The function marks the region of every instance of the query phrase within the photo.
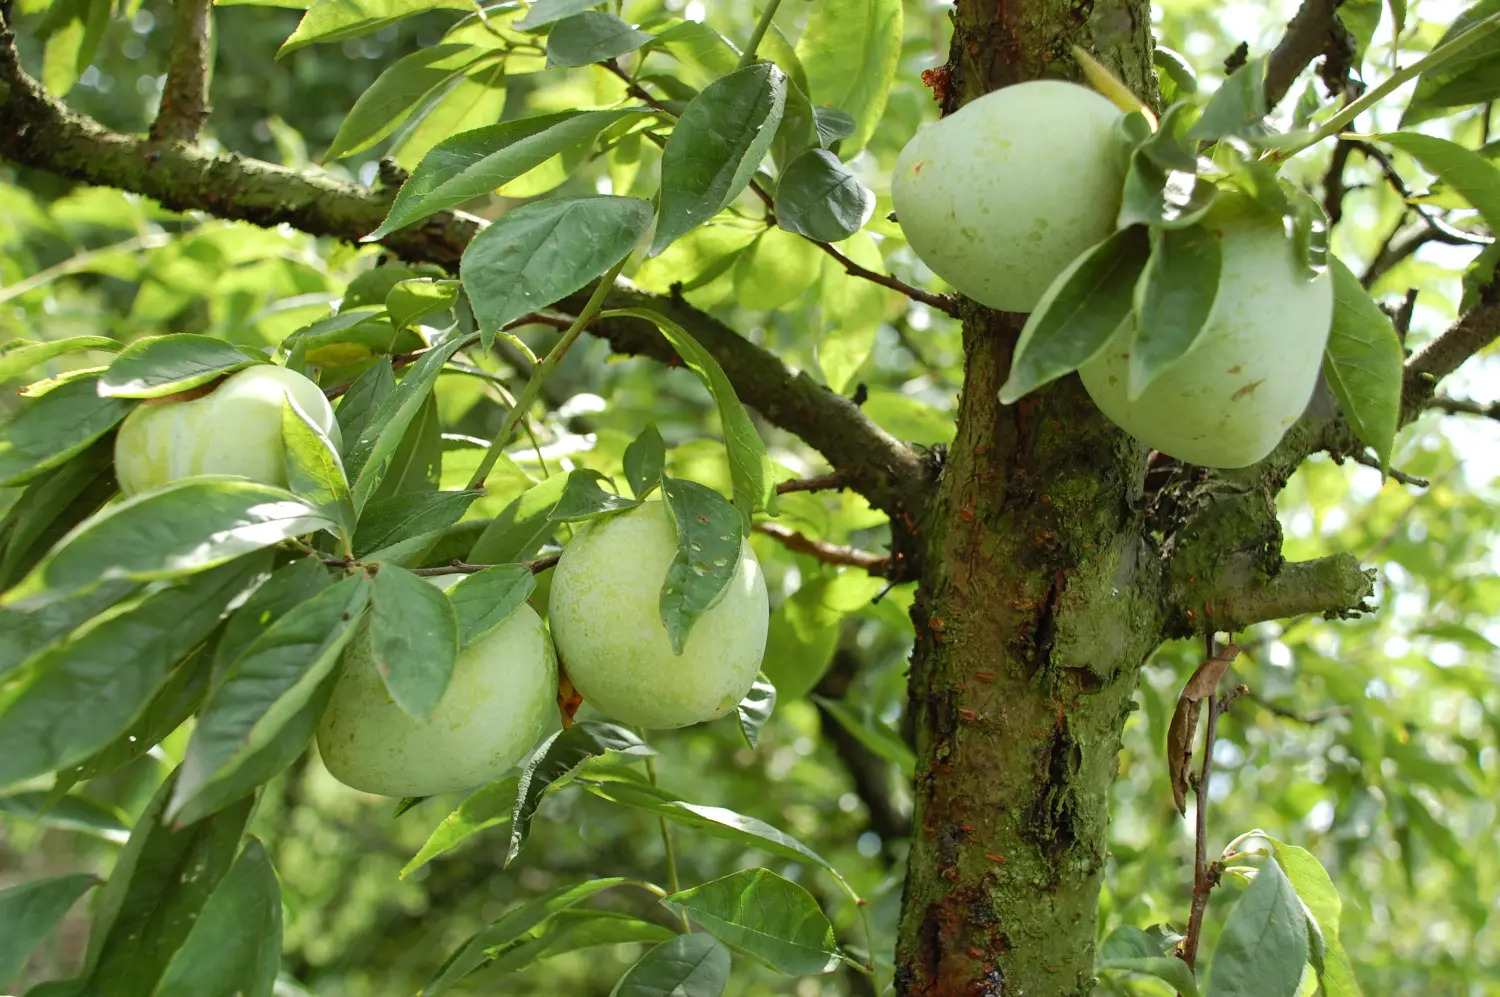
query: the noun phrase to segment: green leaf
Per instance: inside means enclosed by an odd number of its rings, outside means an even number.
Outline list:
[[[332,672],[370,595],[370,585],[363,575],[352,575],[278,617],[233,660],[201,710],[180,771],[167,816],[181,823],[193,821],[209,811],[206,802],[227,803],[238,797],[223,793],[221,787],[230,786],[238,793],[248,793],[256,783],[235,778],[253,757],[270,743],[315,694]]]
[[[661,211],[649,255],[657,255],[680,236],[713,217],[746,188],[773,141],[786,104],[786,76],[771,63],[759,63],[739,70],[707,86],[684,110],[663,151],[661,170]]]
[[[423,401],[390,458],[380,484],[371,497],[373,501],[413,492],[434,493],[438,488],[442,477],[443,436],[436,392],[430,392]]]
[[[848,114],[857,124],[840,150],[848,157],[863,148],[876,129],[884,113],[888,91],[897,77],[903,33],[901,0],[824,0],[813,7],[796,47],[797,56],[807,72],[809,92],[814,107],[834,107]]]
[[[1161,951],[1144,931],[1133,926],[1123,926],[1113,931],[1104,941],[1098,963],[1099,970],[1120,970],[1150,975],[1166,982],[1182,997],[1197,997],[1197,984],[1192,969],[1181,959]]]
[[[88,375],[64,384],[25,404],[19,415],[4,426],[0,439],[0,487],[11,487],[26,483],[46,471],[66,462],[116,426],[137,403],[130,400],[102,397],[97,393],[98,375]]]
[[[1134,290],[1135,332],[1131,340],[1127,397],[1135,401],[1154,380],[1191,349],[1209,320],[1218,293],[1222,255],[1219,237],[1201,224],[1185,228],[1152,230],[1151,235],[1151,254]]]
[[[1453,58],[1428,69],[1420,75],[1410,103],[1400,123],[1403,128],[1424,120],[1442,115],[1447,108],[1490,102],[1500,97],[1500,35],[1492,35],[1470,45]],[[1483,21],[1500,13],[1500,0],[1480,0],[1458,14],[1432,48],[1438,49]]]
[[[1404,359],[1402,347],[1390,318],[1376,304],[1354,274],[1336,257],[1329,258],[1334,290],[1334,312],[1323,367],[1325,377],[1359,438],[1376,452],[1382,468],[1388,465],[1400,416]]]
[[[456,615],[461,646],[465,647],[487,635],[507,620],[513,612],[521,606],[534,590],[535,580],[531,571],[521,564],[500,564],[466,576],[446,594]]]
[[[605,800],[645,811],[673,822],[746,847],[758,849],[793,861],[811,863],[826,871],[853,900],[858,898],[851,886],[829,861],[794,837],[759,819],[720,807],[700,805],[679,800],[669,791],[632,779],[621,777],[616,779],[584,778],[579,781],[584,789]]]
[[[154,592],[102,620],[72,640],[49,648],[28,662],[0,703],[0,786],[77,763],[108,744],[127,727],[152,698],[174,664],[210,635],[233,601],[262,580],[267,560],[260,556],[229,564],[186,583]]]
[[[122,345],[117,341],[107,337],[89,335],[64,338],[52,341],[36,342],[24,340],[13,340],[0,347],[0,381],[11,379],[55,357],[83,350],[100,350],[112,352],[119,350]]]
[[[677,551],[667,570],[660,592],[659,609],[674,653],[680,655],[697,620],[716,603],[734,578],[741,554],[742,523],[734,507],[717,492],[696,482],[663,476],[661,483],[663,496],[676,526]]]
[[[531,311],[548,306],[595,279],[628,254],[651,224],[652,204],[638,198],[604,195],[551,198],[514,208],[477,235],[465,250],[461,262],[461,276],[481,329],[490,334]]]
[[[425,723],[446,691],[458,650],[459,633],[455,611],[444,591],[406,570],[394,565],[384,565],[375,576],[368,622],[368,640],[373,660],[393,701],[407,714]]]
[[[48,92],[59,97],[71,90],[81,75],[92,63],[111,20],[112,4],[107,0],[56,0],[50,7],[43,21],[35,29],[38,37],[45,40],[42,82]]]
[[[365,240],[374,240],[435,213],[488,194],[522,176],[567,149],[595,139],[606,127],[625,118],[653,112],[645,108],[622,108],[609,110],[556,112],[482,127],[447,137],[429,151],[399,190],[387,218]]]
[[[425,352],[371,414],[345,455],[346,471],[353,483],[352,493],[356,511],[361,513],[385,477],[393,456],[412,422],[424,405],[443,367],[455,352],[469,344],[471,337],[457,336]]]
[[[451,309],[457,300],[462,284],[456,280],[437,280],[426,278],[401,280],[389,290],[385,299],[385,307],[392,323],[398,330],[405,329],[423,317]]]
[[[1214,184],[1197,176],[1191,171],[1165,169],[1142,148],[1132,153],[1123,190],[1121,206],[1116,222],[1118,229],[1140,224],[1165,228],[1179,228],[1194,225],[1208,212],[1218,192]]]
[[[519,776],[512,775],[497,782],[491,783],[473,792],[435,828],[421,848],[401,870],[400,877],[404,878],[433,859],[451,850],[470,837],[484,830],[510,821],[516,798]]]
[[[816,125],[816,114],[804,90],[796,84],[788,81],[783,114],[771,147],[771,154],[782,174],[802,153],[821,146]]]
[[[395,389],[396,385],[391,358],[383,356],[356,378],[341,399],[335,413],[340,429],[345,451],[342,455],[347,465],[349,454],[372,417]]]
[[[715,359],[687,330],[665,315],[643,308],[605,310],[600,317],[634,317],[652,322],[675,349],[685,365],[697,374],[715,400],[727,449],[736,506],[746,524],[753,511],[774,511],[775,483],[765,446],[724,372]]]
[[[650,34],[638,30],[617,16],[606,12],[589,10],[555,21],[548,35],[546,46],[548,69],[586,66],[596,62],[605,62],[635,50],[652,39]]]
[[[818,242],[832,243],[844,239],[861,229],[872,213],[875,205],[875,196],[836,155],[823,149],[813,149],[803,153],[788,165],[778,182],[774,202],[777,223],[780,227]]]
[[[728,982],[731,969],[730,953],[714,938],[706,934],[679,935],[652,948],[626,972],[611,992],[610,997],[720,997]]]
[[[1145,228],[1138,226],[1118,231],[1079,256],[1053,282],[1027,320],[1014,353],[1011,372],[999,395],[1002,404],[1011,404],[1033,390],[1076,370],[1101,350],[1117,330],[1131,316],[1135,286],[1145,266],[1150,246]]]
[[[0,607],[0,678],[17,669],[34,655],[67,638],[74,630],[117,603],[121,603],[139,588],[135,583],[119,581],[105,584],[34,610],[26,611],[8,607]]]
[[[606,513],[633,507],[639,502],[604,491],[597,483],[603,478],[597,471],[577,469],[564,476],[556,475],[534,486],[511,502],[489,525],[475,543],[468,558],[470,562],[495,564],[527,560],[552,536],[557,523],[588,519]]]
[[[336,576],[322,564],[320,558],[314,555],[298,558],[275,569],[271,575],[227,621],[214,646],[211,671],[212,685],[218,686],[227,674],[231,665],[278,619],[295,608],[312,600],[336,581]]]
[[[644,757],[655,752],[627,728],[602,722],[584,721],[553,734],[537,748],[522,770],[512,816],[512,832],[505,862],[507,866],[517,857],[529,834],[530,825],[544,793],[554,784],[566,778],[588,759],[612,752],[631,757]]]
[[[843,957],[835,941],[832,926],[812,895],[804,888],[765,869],[748,869],[664,897],[661,904],[683,912],[724,943],[787,975],[824,974],[836,968]]]
[[[1207,997],[1295,997],[1302,975],[1308,959],[1308,928],[1304,911],[1293,887],[1276,861],[1268,859],[1229,914],[1213,955],[1207,986]]]
[[[1214,141],[1228,136],[1245,137],[1253,136],[1263,129],[1262,122],[1267,112],[1265,97],[1265,59],[1255,57],[1228,77],[1206,104],[1200,117],[1188,134],[1191,139],[1201,141]]]
[[[873,350],[891,292],[871,282],[852,278],[839,262],[830,258],[823,261],[819,292],[820,330],[817,341],[817,360],[829,387],[836,392],[846,393]],[[880,251],[870,234],[862,230],[839,247],[846,256],[857,264],[878,272],[884,265]]]
[[[594,880],[573,886],[559,888],[518,905],[472,937],[449,958],[436,976],[421,992],[421,997],[433,997],[448,990],[453,984],[486,965],[531,930],[547,921],[558,913],[599,892],[628,882],[621,877]]]
[[[760,672],[750,690],[737,706],[737,715],[740,731],[747,745],[753,750],[757,745],[760,730],[773,713],[777,697],[776,688],[763,672]]]
[[[1453,189],[1478,211],[1492,232],[1500,233],[1500,168],[1479,153],[1442,138],[1413,132],[1377,133],[1369,137],[1407,153],[1442,182]]]
[[[181,948],[174,954],[153,997],[272,997],[280,964],[282,925],[282,905],[279,885],[270,859],[261,843],[252,836],[203,908]]]
[[[113,469],[113,441],[106,437],[56,468],[33,479],[0,522],[0,591],[28,572],[54,544],[117,493]],[[4,672],[4,652],[0,650],[0,673]],[[4,638],[0,635],[0,649],[4,648]]]
[[[820,106],[813,109],[815,130],[820,144],[825,148],[829,148],[854,134],[858,123],[850,114],[831,106]]]
[[[282,439],[285,467],[291,492],[310,503],[334,523],[339,534],[347,545],[355,524],[355,516],[349,488],[336,447],[333,442],[300,408],[289,394],[284,394],[282,413]]]
[[[403,541],[439,531],[459,521],[473,502],[485,494],[482,490],[476,490],[404,493],[369,502],[359,518],[354,537],[354,556],[364,559]]]
[[[68,910],[86,892],[100,882],[90,874],[77,874],[30,881],[0,891],[0,984],[13,979],[24,969],[32,953],[54,929]]]
[[[56,795],[40,791],[23,791],[0,797],[0,815],[34,821],[44,826],[89,834],[114,843],[123,843],[128,839],[129,828],[125,814],[116,806],[87,796],[60,794]],[[9,979],[0,970],[0,980]]]
[[[230,476],[203,476],[179,481],[113,505],[66,536],[2,602],[6,605],[30,609],[111,580],[143,581],[180,578],[205,570],[292,537],[335,525],[307,504],[281,489]]]
[[[423,48],[390,64],[359,97],[345,118],[324,157],[325,161],[340,159],[362,152],[392,133],[424,99],[458,76],[480,59],[491,55],[484,50],[467,44],[448,43]]]
[[[626,449],[623,458],[623,470],[635,499],[643,500],[659,485],[665,466],[665,444],[654,423],[649,423]]]
[[[514,28],[525,31],[532,31],[603,4],[604,0],[535,0],[524,17],[514,22]]]
[[[1194,94],[1197,90],[1197,77],[1185,56],[1171,49],[1158,45],[1153,48],[1153,63],[1159,75],[1170,81],[1175,89],[1170,99],[1173,100]]]
[[[910,746],[895,733],[878,721],[861,719],[844,702],[817,695],[811,697],[835,722],[875,755],[897,766],[905,777],[910,778],[915,769],[915,756]]]
[[[207,336],[188,334],[174,334],[142,339],[130,344],[116,356],[98,382],[98,395],[105,397],[138,398],[158,398],[205,384],[227,374],[263,362],[263,358],[255,357],[224,341]]]
[[[314,0],[292,34],[275,54],[278,60],[296,50],[312,44],[339,41],[378,31],[408,16],[434,9],[449,9],[472,10],[472,4],[466,0]]]
[[[170,961],[191,932],[204,907],[234,861],[239,842],[253,808],[254,798],[246,796],[238,805],[185,827],[174,829],[162,820],[164,808],[175,787],[175,777],[169,777],[161,786],[137,822],[98,898],[83,977],[99,992],[116,997],[151,997]]]
[[[1361,991],[1348,956],[1339,938],[1342,901],[1329,875],[1314,855],[1305,849],[1266,837],[1273,847],[1276,859],[1321,933],[1325,946],[1323,962],[1319,975],[1327,997],[1359,997]]]

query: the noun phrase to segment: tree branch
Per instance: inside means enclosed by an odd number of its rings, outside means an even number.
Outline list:
[[[828,564],[858,567],[877,577],[900,578],[898,570],[901,566],[900,562],[893,562],[892,557],[811,538],[775,523],[767,522],[756,522],[753,527],[754,531],[771,537],[790,550],[808,555]]]
[[[1433,399],[1438,382],[1458,369],[1464,362],[1500,337],[1500,278],[1492,281],[1481,292],[1475,305],[1455,323],[1412,356],[1406,363],[1403,385],[1401,420],[1403,424],[1415,418]]]
[[[231,154],[215,155],[185,143],[153,144],[149,139],[111,131],[53,99],[20,67],[9,22],[0,21],[0,156],[59,176],[151,196],[171,210],[195,210],[269,227],[284,223],[310,234],[354,242],[377,227],[386,215],[395,190],[371,189],[313,172],[302,172]],[[791,372],[778,358],[681,300],[649,294],[622,284],[609,298],[607,308],[646,307],[665,314],[689,330],[718,360],[741,398],[772,423],[800,436],[848,476],[848,485],[894,517],[920,509],[928,472],[918,454],[883,431],[852,404],[804,374]],[[482,222],[456,212],[442,212],[382,239],[382,244],[399,257],[454,267]],[[598,321],[589,329],[621,351],[676,364],[676,354],[650,323],[635,320]],[[592,289],[586,288],[562,307],[576,313]]]
[[[1358,558],[1348,553],[1340,553],[1309,561],[1285,563],[1276,573],[1263,577],[1245,578],[1237,584],[1227,585],[1218,592],[1216,600],[1203,608],[1213,616],[1205,625],[1225,631],[1239,631],[1255,623],[1313,613],[1335,616],[1352,615],[1369,610],[1366,601],[1374,592],[1374,572],[1361,568]]]
[[[1267,60],[1265,84],[1266,107],[1273,108],[1284,98],[1300,73],[1335,41],[1336,10],[1341,0],[1304,0],[1298,12],[1288,24],[1286,32]]]
[[[195,140],[208,114],[208,90],[211,54],[212,0],[173,0],[173,24],[168,71],[158,113],[150,131],[152,142]]]
[[[1467,399],[1462,399],[1444,395],[1436,395],[1428,402],[1428,408],[1434,409],[1451,414],[1467,414],[1500,420],[1500,402],[1488,404],[1483,404]]]

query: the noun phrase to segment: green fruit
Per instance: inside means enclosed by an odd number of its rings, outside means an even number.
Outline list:
[[[992,308],[1014,312],[1031,312],[1053,280],[1078,255],[1113,232],[1121,200],[1126,155],[1112,131],[1123,114],[1103,96],[1082,86],[1060,81],[1034,81],[1006,87],[973,100],[953,114],[920,129],[900,154],[893,174],[891,192],[897,218],[914,252],[936,273],[960,292]]]
[[[115,471],[122,492],[127,496],[158,488],[172,481],[193,476],[217,474],[240,475],[261,483],[283,487],[288,485],[282,445],[282,401],[288,394],[307,417],[339,446],[340,436],[333,412],[321,389],[310,379],[279,366],[259,364],[230,375],[208,395],[184,401],[146,402],[135,409],[122,423],[115,441]]]
[[[1190,351],[1161,374],[1133,401],[1126,397],[1131,325],[1126,322],[1101,352],[1078,370],[1085,386],[1097,406],[1110,420],[1152,448],[1191,464],[1224,468],[1244,467],[1265,458],[1304,411],[1315,387],[1331,323],[1333,300],[1332,280],[1326,272],[1312,280],[1304,273],[1280,219],[1261,212],[1243,196],[1222,193],[1202,223],[1221,238],[1221,282],[1210,319]]]
[[[767,590],[759,565],[748,543],[742,542],[740,559],[728,588],[691,628],[681,655],[674,654],[659,609],[660,590],[677,549],[675,523],[663,502],[649,502],[627,512],[589,523],[569,542],[555,570],[549,601],[550,622],[564,670],[585,701],[616,720],[649,728],[675,728],[714,719],[732,711],[754,683],[764,652],[769,620]]]
[[[556,718],[557,674],[555,654],[539,615],[523,602],[499,627],[464,648],[456,659],[448,687],[427,724],[414,719],[392,701],[365,642],[356,638],[344,656],[341,673],[316,735],[324,765],[341,782],[361,791],[394,797],[425,796],[465,789],[498,779],[525,756]],[[458,582],[459,575],[430,579],[444,589]]]

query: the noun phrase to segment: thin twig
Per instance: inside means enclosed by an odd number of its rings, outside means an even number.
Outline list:
[[[800,479],[792,479],[780,482],[776,486],[777,495],[798,492],[811,492],[831,490],[841,490],[848,487],[848,474],[838,471],[833,471],[824,474]]]
[[[1378,459],[1363,451],[1359,451],[1347,455],[1357,463],[1381,471],[1388,477],[1402,484],[1425,488],[1430,486],[1431,482],[1427,479],[1407,473],[1391,467],[1382,467]]]
[[[756,522],[753,527],[755,531],[771,537],[792,551],[809,555],[824,563],[857,567],[877,577],[893,577],[893,561],[891,557],[811,538],[778,524],[767,522]]]
[[[173,0],[173,32],[170,47],[168,70],[157,116],[150,130],[150,140],[190,142],[196,139],[208,114],[208,85],[211,54],[212,0]]]
[[[1211,890],[1217,883],[1220,874],[1216,863],[1210,865],[1206,858],[1208,785],[1211,772],[1218,717],[1231,701],[1219,696],[1209,696],[1208,701],[1201,772],[1194,787],[1195,799],[1195,855],[1194,880],[1189,923],[1180,954],[1190,968],[1195,968],[1198,947],[1201,936],[1203,919]],[[1210,630],[1205,636],[1207,660],[1211,660],[1218,654],[1214,632]]]
[[[1461,414],[1479,416],[1500,421],[1500,402],[1484,404],[1472,400],[1456,398],[1451,396],[1438,394],[1429,401],[1428,408],[1436,409],[1449,414]]]
[[[1429,206],[1415,202],[1411,191],[1396,169],[1390,157],[1376,145],[1360,140],[1342,140],[1341,144],[1357,150],[1380,167],[1383,176],[1400,197],[1437,233],[1433,238],[1450,244],[1484,246],[1492,244],[1495,240],[1490,237],[1464,231],[1450,224],[1437,212],[1429,210]]]
[[[1247,697],[1258,706],[1279,717],[1306,725],[1315,725],[1334,717],[1352,715],[1352,708],[1348,706],[1337,706],[1324,708],[1304,713],[1264,698],[1253,692],[1248,692]]]
[[[770,27],[781,0],[767,0],[766,7],[747,42],[738,64],[738,68],[742,69],[751,65],[755,60],[755,53],[762,39]]]

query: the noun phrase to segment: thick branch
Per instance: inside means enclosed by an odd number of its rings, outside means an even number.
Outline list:
[[[211,54],[212,0],[174,0],[173,28],[168,71],[157,117],[149,134],[154,142],[195,140],[208,114],[208,89]]]
[[[284,223],[311,234],[355,241],[376,228],[386,215],[394,191],[370,189],[315,173],[292,170],[231,154],[213,155],[181,142],[157,145],[146,138],[115,133],[53,100],[19,65],[9,26],[0,21],[0,157],[71,179],[145,194],[173,210],[199,210],[268,227]],[[606,307],[647,307],[664,313],[689,330],[718,360],[743,400],[774,424],[800,436],[848,475],[848,485],[894,516],[918,508],[926,475],[921,457],[868,420],[857,407],[801,373],[792,373],[780,360],[684,302],[624,287],[611,295]],[[454,267],[481,223],[462,214],[443,212],[388,236],[381,243],[402,258]],[[596,323],[590,331],[610,341],[618,350],[675,364],[677,355],[649,323],[634,319]]]
[[[1406,364],[1402,400],[1402,423],[1410,422],[1433,400],[1438,382],[1455,371],[1466,361],[1500,337],[1500,280],[1495,280],[1482,290],[1479,301],[1454,324],[1412,356]]]
[[[1220,592],[1215,602],[1204,609],[1213,613],[1209,626],[1228,632],[1243,630],[1251,624],[1310,613],[1340,616],[1363,612],[1374,590],[1374,573],[1361,568],[1358,558],[1349,553],[1339,553],[1310,561],[1285,563],[1274,575],[1263,578],[1252,578]]]
[[[1300,73],[1329,46],[1333,39],[1337,10],[1340,0],[1304,0],[1300,9],[1289,23],[1285,34],[1267,60],[1265,87],[1267,107],[1274,107],[1283,99]]]

